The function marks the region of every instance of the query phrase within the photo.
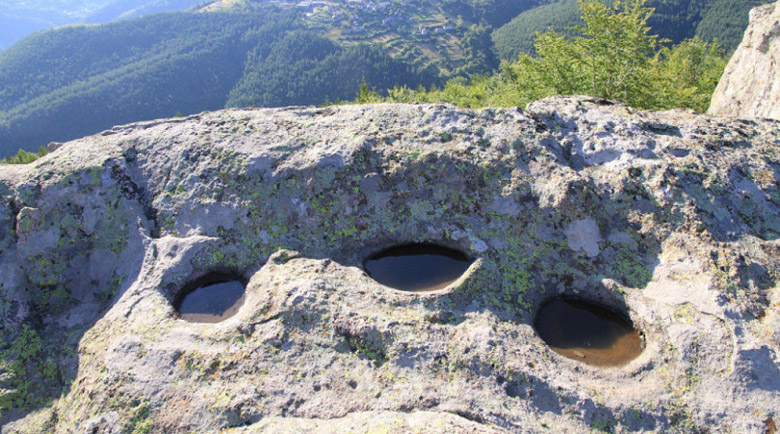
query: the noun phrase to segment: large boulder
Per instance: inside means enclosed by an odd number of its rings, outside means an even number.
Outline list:
[[[69,143],[28,166],[0,166],[0,322],[0,420],[4,432],[273,432],[582,432],[592,429],[625,432],[761,432],[780,415],[780,243],[780,121],[717,119],[684,111],[644,112],[607,101],[581,97],[557,97],[536,102],[526,109],[464,110],[445,105],[364,105],[322,108],[231,110],[124,126]],[[610,306],[632,320],[644,336],[643,354],[624,366],[600,369],[551,351],[533,328],[535,309],[560,293]],[[430,242],[461,250],[474,262],[449,288],[423,293],[400,292],[377,283],[364,272],[363,259],[382,248],[412,242]],[[185,322],[173,307],[183,288],[210,272],[231,273],[248,280],[244,304],[235,316],[216,324]]]
[[[780,119],[780,2],[755,7],[750,13],[750,22],[742,41],[730,60],[714,93],[708,114],[719,116],[731,116],[743,118],[767,118]]]

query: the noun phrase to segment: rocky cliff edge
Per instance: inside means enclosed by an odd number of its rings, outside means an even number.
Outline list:
[[[2,323],[0,378],[3,432],[179,432],[233,430],[240,432],[362,432],[581,432],[590,429],[618,432],[720,431],[761,432],[780,416],[780,190],[780,121],[726,120],[681,111],[643,112],[607,101],[581,97],[557,97],[536,102],[526,109],[465,110],[443,105],[377,105],[224,111],[124,126],[73,142],[28,166],[0,166],[0,308]],[[563,293],[614,307],[631,319],[644,335],[644,352],[624,367],[596,368],[551,352],[534,330],[532,317],[543,300]],[[474,261],[464,276],[444,290],[421,294],[397,291],[374,282],[361,267],[366,256],[386,247],[411,242],[432,242],[461,250]],[[172,304],[187,284],[210,272],[228,272],[248,279],[245,303],[236,316],[215,325],[182,321]]]
[[[780,2],[760,6],[751,10],[749,25],[740,44],[729,62],[714,93],[708,113],[712,115],[748,118],[765,118],[780,119]]]

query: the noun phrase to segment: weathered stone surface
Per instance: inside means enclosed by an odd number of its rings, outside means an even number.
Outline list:
[[[780,119],[780,2],[755,7],[750,13],[750,23],[739,46],[732,56],[713,95],[708,114],[719,116],[731,116],[743,118],[765,118]]]
[[[505,431],[474,422],[456,415],[444,412],[415,411],[411,412],[368,411],[351,413],[344,417],[332,419],[323,419],[287,418],[277,416],[264,419],[259,423],[247,428],[239,428],[233,429],[227,432],[238,434],[269,433],[321,433],[325,434],[356,433],[437,433],[444,432],[456,434],[493,434]]]
[[[780,415],[779,329],[780,193],[780,122],[714,119],[685,112],[641,112],[607,101],[568,97],[543,100],[521,109],[463,110],[444,105],[382,105],[225,111],[130,125],[69,143],[29,166],[0,166],[0,311],[3,315],[0,378],[3,432],[208,432],[234,428],[239,432],[419,431],[424,432],[582,432],[592,428],[624,432],[713,431],[760,432],[766,419]],[[535,308],[547,298],[563,292],[621,308],[645,334],[644,354],[622,368],[599,369],[562,357],[547,348],[532,327]],[[407,242],[433,242],[460,249],[476,261],[450,288],[430,293],[405,293],[376,284],[362,269],[363,258],[383,248]],[[171,304],[183,286],[209,272],[228,270],[249,279],[245,303],[237,315],[217,325],[181,321]]]
[[[574,250],[579,250],[584,252],[590,257],[594,257],[598,256],[600,251],[599,244],[602,240],[596,220],[592,216],[569,223],[565,231],[566,239],[569,246]]]

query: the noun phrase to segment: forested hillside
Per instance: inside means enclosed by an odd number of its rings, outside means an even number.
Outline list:
[[[767,3],[771,3],[771,0],[711,0],[708,4],[706,12],[696,26],[696,35],[705,40],[711,40],[716,38],[728,52],[732,52],[739,44],[742,39],[743,35],[748,23],[749,11],[753,8]]]
[[[364,45],[342,48],[327,40],[309,32],[290,32],[272,47],[267,56],[261,47],[255,47],[247,60],[242,78],[230,92],[226,105],[230,107],[255,106],[309,105],[353,98],[362,79],[376,87],[399,83],[406,83],[412,85],[428,85],[436,81],[437,76],[417,72],[410,66],[389,56],[377,48]]]
[[[123,123],[217,109],[226,106],[312,104],[353,98],[363,77],[373,86],[387,88],[397,84],[430,85],[437,76],[421,73],[375,48],[357,47],[343,48],[304,29],[293,11],[264,8],[250,12],[179,13],[163,14],[98,26],[73,26],[40,33],[24,40],[0,54],[0,148],[5,156],[20,148],[33,150],[48,142],[69,140]]]
[[[356,102],[445,102],[464,107],[522,106],[548,96],[559,95],[586,95],[619,101],[636,108],[655,109],[689,108],[701,112],[706,111],[726,63],[724,52],[717,44],[705,42],[698,38],[686,39],[671,47],[663,46],[648,24],[652,19],[654,9],[646,7],[646,0],[626,0],[609,6],[597,0],[581,0],[578,4],[578,20],[582,19],[582,25],[568,35],[550,31],[538,34],[534,41],[535,55],[521,54],[515,61],[504,61],[496,74],[476,76],[469,81],[459,78],[448,81],[443,88],[419,89],[396,87],[388,91],[388,97],[383,97],[363,86]]]
[[[676,44],[687,38],[697,36],[706,42],[716,39],[727,52],[732,52],[740,42],[748,21],[749,10],[761,4],[768,3],[772,0],[649,0],[647,6],[656,9],[649,22],[653,33],[669,40],[671,44]],[[533,42],[536,33],[551,29],[563,34],[571,35],[571,27],[581,25],[577,0],[557,0],[526,11],[518,15],[508,23],[495,30],[492,35],[497,55],[502,59],[509,60],[517,58],[519,53],[533,53]]]
[[[517,14],[540,4],[540,0],[399,0],[387,1],[375,0],[353,1],[336,0],[327,2],[322,6],[302,9],[306,11],[304,18],[307,26],[321,34],[343,45],[358,44],[372,44],[395,57],[422,69],[441,71],[448,76],[468,76],[472,74],[486,72],[498,66],[498,61],[493,53],[490,35],[493,29],[504,24]]]

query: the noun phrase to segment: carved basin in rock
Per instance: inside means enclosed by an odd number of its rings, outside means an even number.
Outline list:
[[[471,263],[465,254],[456,250],[431,244],[407,244],[386,249],[368,258],[364,264],[366,270],[371,277],[381,284],[404,291],[421,292],[438,290],[446,287],[454,282],[467,270]]]
[[[220,322],[235,315],[244,303],[245,283],[235,277],[224,274],[210,274],[191,283],[183,288],[180,295],[174,303],[174,307],[184,320],[191,322],[213,323]]]
[[[624,365],[641,354],[643,347],[642,336],[624,316],[609,308],[578,299],[555,297],[542,305],[535,318],[534,325],[541,338],[556,352],[566,357],[596,366],[604,367]]]

